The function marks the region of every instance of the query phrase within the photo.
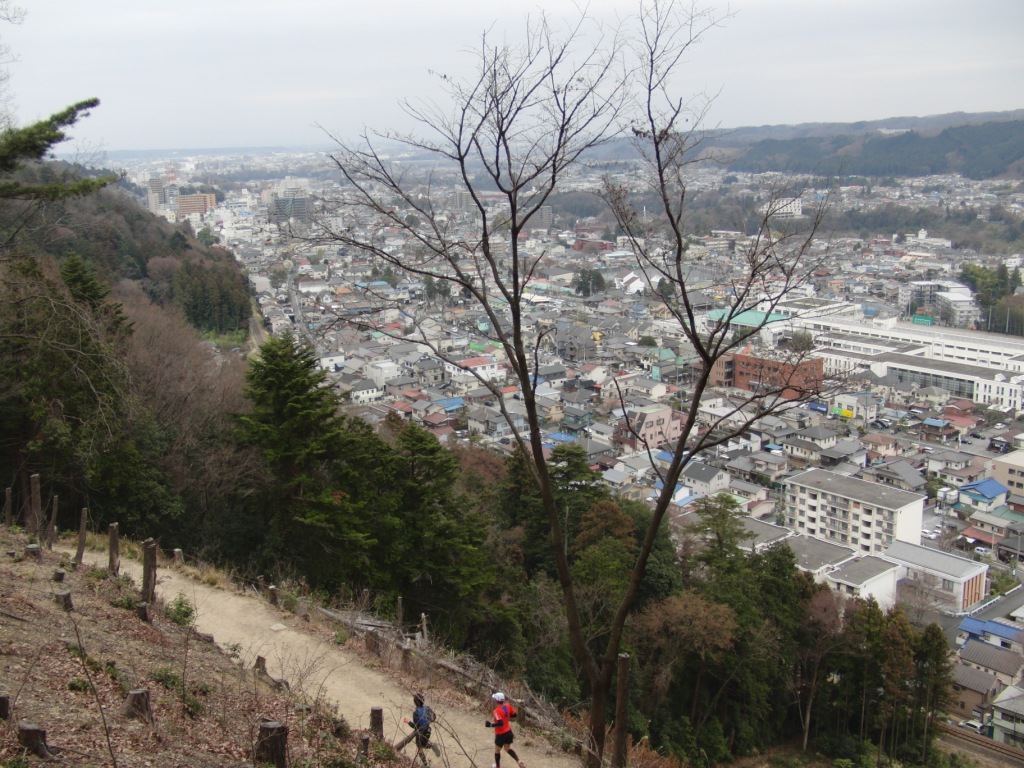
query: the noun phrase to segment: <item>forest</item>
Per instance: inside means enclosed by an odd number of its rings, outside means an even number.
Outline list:
[[[24,135],[0,137],[0,156],[23,169],[0,201],[0,441],[0,472],[20,514],[26,509],[31,475],[41,476],[46,507],[57,503],[59,528],[72,528],[82,507],[97,531],[116,521],[129,536],[148,537],[245,574],[269,574],[280,583],[305,584],[330,601],[367,590],[381,615],[392,615],[401,596],[407,617],[427,613],[440,641],[522,679],[568,713],[583,717],[593,694],[569,636],[544,504],[522,448],[505,457],[470,444],[449,449],[417,425],[392,417],[375,426],[348,412],[309,349],[288,336],[270,339],[248,360],[200,344],[200,332],[241,327],[246,315],[233,291],[245,281],[238,268],[215,248],[205,249],[185,229],[169,228],[119,196],[115,179],[68,176],[41,184],[48,171],[23,155]],[[908,764],[944,765],[933,744],[935,715],[943,710],[950,677],[946,640],[937,626],[914,628],[899,609],[885,614],[874,603],[847,602],[799,571],[787,546],[751,552],[735,503],[725,496],[705,499],[684,530],[657,529],[620,646],[632,658],[627,707],[629,734],[684,764],[716,764],[790,741],[850,761],[875,761],[875,748]],[[554,504],[564,517],[564,548],[586,642],[600,654],[628,582],[630,564],[651,528],[648,505],[614,498],[576,446],[556,448],[549,459]],[[50,131],[77,118],[77,112],[51,117]]]

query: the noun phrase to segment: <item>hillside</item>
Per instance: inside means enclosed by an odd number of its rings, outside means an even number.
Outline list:
[[[67,552],[44,553],[42,563],[21,557],[25,540],[0,528],[0,549],[6,553],[0,571],[0,691],[11,695],[14,718],[0,725],[0,764],[20,753],[15,724],[24,718],[47,729],[47,743],[63,761],[110,765],[111,748],[119,766],[229,766],[250,759],[256,724],[263,717],[289,724],[290,765],[354,766],[359,733],[368,729],[370,707],[383,707],[385,743],[393,743],[408,732],[400,719],[409,714],[411,691],[422,690],[439,718],[433,739],[443,750],[443,764],[458,768],[491,763],[491,735],[481,725],[488,711],[486,694],[471,696],[444,681],[418,653],[411,673],[394,668],[400,660],[366,653],[363,637],[349,636],[340,625],[317,619],[315,612],[296,615],[218,583],[214,572],[160,567],[158,597],[165,607],[148,626],[124,606],[134,604],[133,576],[140,580],[138,563],[122,558],[122,578],[108,577],[105,552],[87,552],[86,565],[74,571]],[[524,759],[560,768],[578,764],[520,726],[517,744]],[[143,687],[150,689],[155,717],[153,727],[120,714],[126,691]],[[196,608],[191,629],[172,622],[174,600],[181,594]],[[404,764],[413,754],[411,747],[398,757],[382,746],[371,751],[372,764]],[[52,598],[57,590],[70,590],[75,610],[65,614]],[[52,573],[62,564],[67,573],[62,585],[52,583]],[[256,656],[265,657],[267,676],[253,671]],[[276,691],[275,678],[288,681],[288,691]],[[111,739],[109,749],[104,734],[104,719]],[[338,714],[348,727],[338,727]]]

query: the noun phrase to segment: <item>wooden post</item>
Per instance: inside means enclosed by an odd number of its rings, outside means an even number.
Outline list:
[[[47,747],[46,740],[46,730],[42,729],[39,725],[26,721],[22,721],[18,727],[18,741],[20,745],[30,752],[43,759],[48,759],[52,756]]]
[[[40,545],[34,543],[32,544],[27,544],[24,549],[24,555],[25,559],[30,559],[42,562],[42,549]]]
[[[423,640],[424,644],[429,644],[428,618],[426,613],[421,613],[421,627]]]
[[[629,677],[630,671],[630,655],[625,653],[619,653],[617,663],[617,674],[616,703],[614,727],[614,751],[612,757],[612,768],[626,768],[627,762],[627,747],[628,737],[627,733]]]
[[[87,533],[88,511],[88,507],[83,507],[80,514],[78,533],[78,540],[76,552],[73,562],[76,567],[82,563],[86,545]]]
[[[401,648],[401,671],[408,673],[411,671],[411,659],[412,659],[410,646],[406,643],[404,643]]]
[[[63,583],[66,573],[63,569],[59,568],[54,571],[52,580],[57,583]]]
[[[173,561],[176,566],[180,566],[184,565],[183,549],[178,548],[173,549]]]
[[[267,674],[266,661],[265,657],[257,655],[254,664],[254,669],[258,672],[265,674]]]
[[[45,536],[40,538],[45,540],[47,550],[52,551],[54,543],[57,537],[57,529],[58,496],[54,494],[53,499],[51,513],[49,521],[47,525]]]
[[[370,735],[365,733],[360,736],[360,742],[358,755],[358,759],[361,764],[365,764],[368,760]]]
[[[73,604],[70,590],[63,590],[54,594],[55,601],[61,608],[67,612],[71,612],[73,609]]]
[[[154,539],[148,537],[143,543],[143,580],[141,596],[142,602],[151,603],[155,602],[156,594],[155,594],[157,578],[157,545]]]
[[[383,707],[372,707],[370,713],[370,732],[378,739],[383,739],[384,734],[383,715]]]
[[[29,536],[38,536],[40,532],[41,517],[40,504],[40,478],[38,474],[34,474],[30,476],[30,502],[29,509],[26,510],[26,531]]]
[[[0,693],[0,720],[9,720],[11,715],[10,702],[10,696],[6,693]]]
[[[259,725],[259,733],[254,752],[254,764],[268,763],[280,768],[287,768],[287,748],[288,726],[274,720],[262,720]]]
[[[378,639],[376,633],[372,630],[367,632],[364,638],[365,649],[369,652],[375,655],[379,655],[379,648]]]
[[[108,571],[115,576],[119,576],[119,540],[118,523],[114,522],[109,525],[109,548]]]
[[[396,623],[400,633],[403,627],[403,598],[399,595],[396,602]]]
[[[151,617],[149,609],[149,602],[136,602],[135,611],[138,618],[146,623],[151,623]]]
[[[279,603],[278,589],[275,585],[271,585],[267,587],[268,600],[273,606],[278,607]]]
[[[122,706],[121,711],[122,715],[126,717],[142,720],[148,723],[152,723],[154,719],[150,701],[150,692],[148,688],[130,690],[126,699]]]
[[[7,528],[11,528],[13,511],[12,508],[12,488],[8,486],[5,490],[4,517],[4,524]]]
[[[265,583],[264,578],[261,574],[256,577],[257,587],[258,591],[262,594],[265,589]]]

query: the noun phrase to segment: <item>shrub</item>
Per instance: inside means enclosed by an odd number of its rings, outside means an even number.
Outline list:
[[[187,626],[191,624],[195,615],[195,607],[183,594],[179,594],[167,607],[166,614],[171,621],[182,626]]]
[[[69,690],[77,692],[86,692],[90,690],[89,682],[85,679],[81,678],[75,678],[69,681],[67,686]]]
[[[164,667],[156,670],[150,675],[151,679],[165,688],[169,690],[174,690],[178,688],[182,685],[182,679],[176,672],[169,668]]]

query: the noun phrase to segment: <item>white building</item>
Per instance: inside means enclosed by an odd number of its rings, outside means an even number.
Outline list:
[[[864,554],[881,554],[897,540],[919,544],[925,495],[902,490],[820,469],[812,469],[790,478],[784,485],[785,511],[788,525],[799,533],[852,547]]]

